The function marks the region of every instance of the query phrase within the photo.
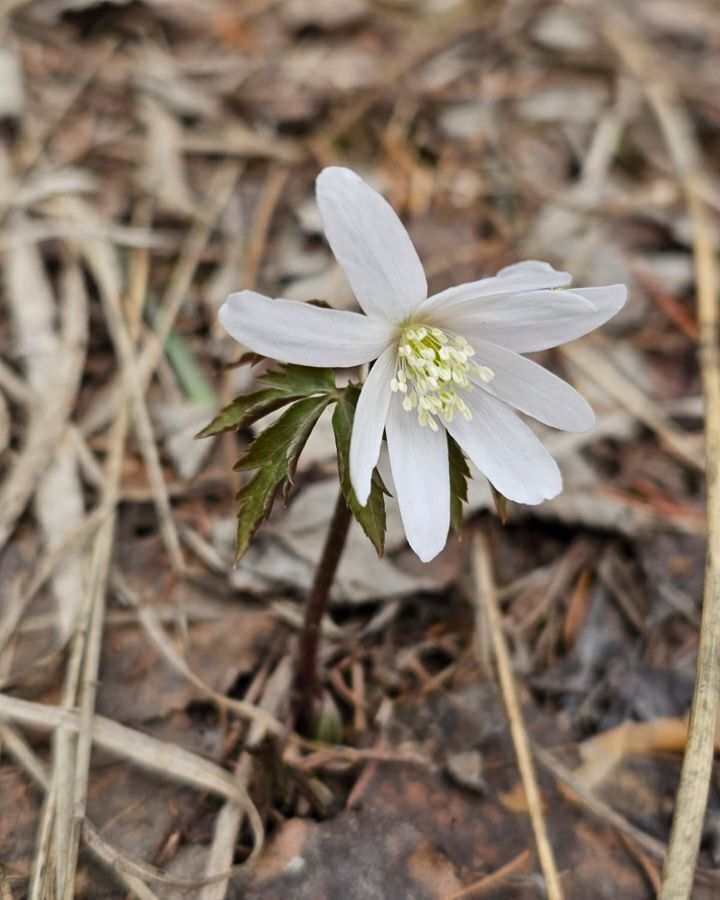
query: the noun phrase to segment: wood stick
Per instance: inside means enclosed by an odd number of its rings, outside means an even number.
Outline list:
[[[529,739],[525,728],[508,646],[503,630],[488,542],[484,534],[479,532],[475,535],[473,547],[473,568],[476,587],[476,622],[479,618],[479,610],[484,610],[491,636],[501,690],[507,714],[521,779],[526,796],[529,814],[549,900],[563,900],[563,894],[554,854],[548,835],[532,758]]]

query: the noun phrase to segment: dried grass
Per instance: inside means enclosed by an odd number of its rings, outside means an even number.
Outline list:
[[[711,770],[718,693],[720,381],[717,341],[717,171],[695,136],[695,118],[712,144],[717,124],[705,70],[718,30],[699,3],[681,12],[590,8],[587,4],[428,4],[339,4],[330,12],[261,0],[241,9],[213,3],[196,18],[190,5],[112,4],[98,21],[93,1],[0,2],[4,53],[26,82],[5,86],[0,154],[0,248],[9,316],[0,323],[0,542],[3,577],[0,624],[0,747],[45,798],[37,823],[30,898],[72,898],[86,875],[78,852],[83,844],[128,893],[149,900],[173,891],[219,900],[252,869],[232,864],[239,845],[250,841],[250,861],[264,848],[266,805],[259,811],[255,784],[267,776],[265,751],[301,784],[323,770],[339,779],[364,766],[347,803],[356,807],[384,765],[432,772],[437,765],[425,746],[392,747],[390,728],[373,717],[398,694],[426,701],[487,677],[495,656],[548,896],[563,896],[548,825],[564,810],[542,808],[530,752],[551,773],[570,802],[620,834],[652,885],[665,846],[604,801],[595,789],[611,768],[596,765],[592,782],[534,743],[520,706],[514,665],[534,686],[584,639],[599,584],[634,635],[622,647],[679,669],[694,646],[698,616],[691,587],[645,588],[675,609],[673,646],[621,579],[603,578],[602,559],[615,531],[639,554],[659,530],[681,539],[708,536],[710,550],[690,739],[660,897],[684,898],[691,890]],[[383,188],[409,221],[436,284],[470,279],[526,255],[551,255],[579,276],[597,277],[597,259],[635,283],[628,321],[614,332],[565,347],[557,356],[600,411],[597,432],[555,444],[568,488],[536,515],[573,531],[573,538],[535,555],[538,530],[515,509],[496,564],[521,567],[498,589],[482,542],[475,559],[482,592],[473,596],[477,646],[470,650],[450,587],[466,575],[462,552],[424,578],[402,560],[404,585],[445,594],[450,612],[407,629],[406,598],[386,589],[391,602],[351,625],[323,622],[328,689],[342,707],[349,733],[368,746],[321,746],[285,732],[283,707],[289,677],[285,640],[298,621],[297,608],[283,594],[309,566],[306,547],[273,522],[244,572],[250,593],[267,594],[277,624],[272,653],[259,650],[245,694],[229,696],[233,677],[208,675],[188,652],[196,628],[222,623],[238,592],[220,609],[183,604],[183,590],[208,603],[233,590],[228,558],[213,529],[229,505],[227,466],[211,461],[194,484],[183,478],[157,411],[158,401],[181,407],[185,391],[165,352],[169,340],[179,340],[207,379],[233,356],[211,321],[224,277],[246,287],[327,299],[345,296],[306,206],[316,168],[335,163],[358,165]],[[194,876],[177,875],[114,844],[87,816],[99,749],[157,778],[222,800],[202,866]],[[191,698],[217,712],[221,741],[213,760],[149,733],[128,712],[128,725],[99,714],[98,686],[110,661],[112,640],[131,631]],[[132,516],[152,503],[162,544],[140,587],[117,563]],[[481,895],[522,872],[530,857],[524,851],[445,899]],[[318,447],[297,481],[337,476],[327,447]],[[699,428],[699,390],[686,370],[699,346],[705,402],[705,450]],[[699,316],[684,305],[691,242]],[[700,41],[696,74],[683,70],[682,40]],[[230,368],[220,376],[222,401],[237,391],[243,376]],[[704,471],[708,485],[707,530],[698,492],[687,487]],[[682,263],[674,285],[661,266],[671,247]],[[14,874],[0,870],[0,898],[11,896]],[[696,885],[716,888],[717,878],[701,866]],[[488,510],[491,496],[478,490],[472,510]],[[510,601],[505,623],[498,612],[499,598]],[[144,318],[149,296],[159,314]],[[513,659],[503,633],[512,628]],[[206,499],[221,484],[223,500]],[[294,812],[307,810],[296,791]]]

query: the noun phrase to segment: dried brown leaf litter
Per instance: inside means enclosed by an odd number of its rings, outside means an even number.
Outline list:
[[[640,3],[599,8],[586,3],[302,2],[114,3],[10,0],[0,9],[0,897],[416,897],[655,897],[667,848],[699,652],[710,689],[717,673],[711,627],[699,641],[706,545],[717,540],[712,477],[707,508],[703,474],[717,464],[715,333],[719,125],[716,104],[720,25],[710,3]],[[235,395],[253,389],[254,369],[232,367],[235,352],[214,324],[224,294],[243,287],[350,308],[354,301],[323,241],[311,190],[316,172],[327,163],[353,166],[402,212],[436,289],[480,277],[521,258],[546,258],[584,282],[627,281],[629,306],[603,333],[540,359],[590,397],[599,421],[588,435],[542,434],[564,472],[565,492],[539,508],[510,507],[504,528],[492,518],[493,498],[483,479],[472,481],[466,535],[425,568],[406,551],[391,498],[384,560],[353,533],[322,628],[326,724],[341,742],[327,746],[300,739],[286,727],[292,645],[337,488],[332,429],[322,418],[298,470],[287,510],[279,509],[236,570],[232,568],[233,495],[242,482],[228,470],[251,431],[193,444],[189,436]],[[717,896],[719,858],[715,791],[702,825],[702,791],[686,776],[682,805],[665,896],[687,896],[691,857],[702,838],[693,898]],[[492,563],[492,608],[471,577],[475,528]],[[714,712],[695,706],[704,730],[689,743],[710,772]],[[500,647],[504,675],[496,687],[493,649]],[[713,610],[711,578],[704,616]]]

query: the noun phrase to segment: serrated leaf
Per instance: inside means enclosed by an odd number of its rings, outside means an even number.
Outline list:
[[[258,381],[268,386],[250,394],[237,397],[216,416],[196,437],[201,438],[213,436],[231,430],[238,430],[250,425],[263,416],[278,409],[294,400],[319,394],[335,394],[335,383],[333,370],[286,364],[258,376]],[[254,357],[256,354],[245,354],[245,357]]]
[[[296,442],[301,439],[303,446],[307,437],[304,433],[307,424],[311,422],[310,431],[320,414],[331,400],[326,394],[296,401],[271,425],[259,434],[251,444],[242,458],[235,464],[234,469],[240,471],[263,467],[270,461],[279,457],[283,459],[294,456]]]
[[[269,516],[278,491],[283,481],[283,469],[279,466],[268,466],[258,471],[236,494],[236,499],[238,503],[235,558],[235,565],[247,550],[250,541],[260,526]]]
[[[457,535],[461,537],[463,524],[463,505],[468,501],[468,481],[471,475],[465,456],[456,441],[448,433],[448,452],[450,479],[450,506],[451,526]]]
[[[351,485],[349,469],[349,455],[350,441],[356,408],[360,392],[357,386],[349,385],[342,392],[335,409],[332,420],[338,455],[338,463],[341,486],[345,500],[352,513],[375,548],[379,556],[383,556],[386,528],[386,516],[383,489],[380,479],[373,478],[370,494],[366,506],[361,506]]]
[[[235,495],[238,502],[238,522],[236,542],[236,562],[245,552],[252,537],[262,522],[268,518],[278,492],[282,488],[286,494],[290,488],[300,455],[311,432],[325,408],[334,400],[334,393],[305,398],[295,402],[270,426],[258,436],[235,466],[239,470],[258,468],[257,472]]]
[[[256,392],[238,397],[225,407],[221,411],[196,437],[201,438],[212,436],[232,430],[238,430],[248,426],[265,415],[291,402],[295,397],[275,388],[266,388]]]
[[[258,380],[262,383],[296,396],[303,396],[335,390],[335,377],[332,369],[311,367],[292,364],[284,364],[259,376]]]

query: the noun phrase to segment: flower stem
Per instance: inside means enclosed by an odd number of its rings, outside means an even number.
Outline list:
[[[344,549],[351,520],[351,513],[340,490],[305,609],[303,625],[298,641],[292,697],[294,722],[299,731],[306,734],[310,733],[317,717],[320,694],[317,660],[322,618],[326,609],[330,590]]]

